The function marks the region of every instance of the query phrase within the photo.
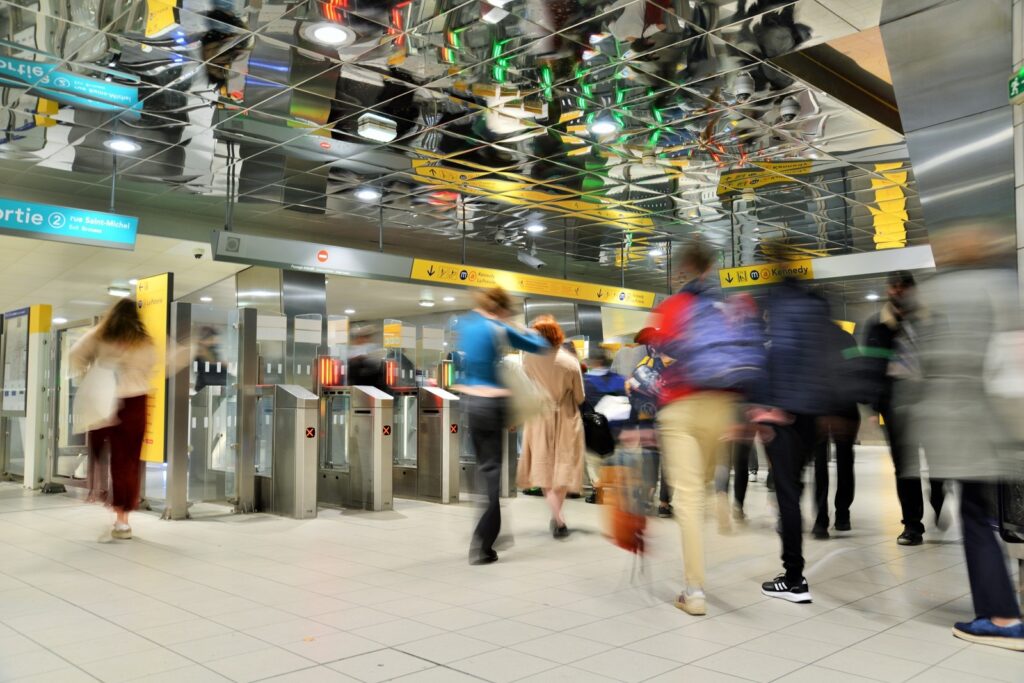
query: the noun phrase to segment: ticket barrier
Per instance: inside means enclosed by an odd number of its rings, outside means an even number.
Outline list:
[[[316,474],[318,445],[317,426],[319,402],[316,395],[304,388],[296,385],[265,385],[256,388],[257,404],[255,505],[257,510],[296,519],[317,517]]]
[[[502,458],[499,496],[505,498],[517,497],[516,481],[519,452],[519,439],[521,427],[512,427],[503,430],[502,447]],[[463,416],[460,426],[462,450],[460,457],[460,491],[469,494],[485,494],[482,482],[477,475],[477,464],[468,427],[468,420]]]
[[[458,503],[460,487],[460,426],[457,406],[458,396],[436,387],[425,386],[396,388],[394,413],[395,429],[393,463],[393,489],[396,496],[406,498],[416,498],[444,503]]]
[[[320,399],[320,456],[317,481],[317,497],[320,503],[326,505],[377,511],[393,509],[392,486],[393,399],[389,394],[369,386],[322,388]]]

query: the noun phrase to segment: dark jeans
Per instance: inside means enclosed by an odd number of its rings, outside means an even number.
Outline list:
[[[659,487],[659,504],[667,504],[671,502],[671,489],[664,474],[660,452],[658,448],[644,446],[642,450],[643,473],[646,490],[650,491]],[[660,477],[660,488],[658,483]]]
[[[860,418],[851,416],[843,419],[842,427],[824,431],[814,453],[815,479],[815,492],[817,515],[815,526],[828,529],[829,523],[829,512],[828,497],[830,480],[828,463],[829,447],[829,436],[835,444],[837,484],[835,499],[835,522],[850,522],[850,508],[854,499],[855,487],[854,462],[854,444],[860,423]]]
[[[798,414],[791,425],[770,425],[775,435],[764,444],[772,469],[780,518],[782,549],[782,559],[787,581],[792,584],[800,582],[803,577],[804,560],[802,554],[802,521],[800,502],[803,487],[802,478],[804,467],[810,460],[818,440],[817,418]]]
[[[1021,617],[1020,607],[1008,571],[1001,543],[996,537],[995,527],[995,491],[993,486],[987,483],[963,481],[961,485],[961,510],[964,551],[976,618],[1003,617],[1008,618]]]
[[[741,508],[743,507],[748,486],[748,471],[756,471],[757,457],[753,441],[744,441],[735,441],[729,444],[731,459],[731,468],[734,474],[733,486],[735,503]],[[726,467],[716,467],[715,488],[716,493],[727,493],[729,480],[730,469]],[[749,464],[753,458],[754,466]]]
[[[499,534],[501,525],[501,513],[499,500],[502,453],[501,441],[507,412],[507,399],[500,397],[487,398],[463,394],[461,401],[468,416],[468,425],[477,463],[477,474],[487,495],[486,505],[475,529],[471,546],[474,552],[486,553],[493,550],[493,545]]]
[[[882,416],[896,473],[896,487],[902,513],[902,523],[907,531],[920,534],[924,532],[923,518],[924,506],[920,470],[919,443],[909,443],[901,415],[895,412],[889,399],[881,404],[879,412]],[[938,517],[944,501],[944,482],[940,479],[930,479],[930,504]]]

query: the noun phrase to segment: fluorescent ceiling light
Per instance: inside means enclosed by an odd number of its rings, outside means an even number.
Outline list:
[[[352,315],[356,313],[356,310],[351,308],[346,308],[348,309],[344,309],[344,313],[348,315]]]
[[[141,150],[141,145],[134,141],[124,138],[116,137],[104,141],[103,144],[107,149],[117,153],[133,153]]]
[[[204,296],[200,297],[200,302],[205,303],[209,303],[213,301],[213,298],[209,296]]]
[[[589,127],[591,132],[597,135],[606,135],[614,133],[620,128],[615,120],[607,118],[603,118],[594,121]]]
[[[455,297],[453,296],[447,296],[443,297],[443,302],[447,302],[450,303],[455,301]]]
[[[126,297],[130,296],[131,292],[129,289],[121,287],[112,286],[107,289],[108,295],[115,297]]]
[[[341,47],[354,43],[357,37],[354,31],[348,27],[328,22],[315,22],[304,26],[301,30],[303,37],[319,44],[331,47]]]
[[[381,192],[375,188],[369,187],[362,187],[357,189],[355,193],[356,198],[362,201],[375,201],[381,198]]]
[[[880,298],[878,294],[873,292],[866,295],[865,299],[869,301],[876,301]]]
[[[662,248],[653,248],[648,252],[651,257],[660,257],[664,256],[665,252]]]
[[[397,135],[397,125],[395,121],[386,117],[371,113],[365,113],[358,118],[358,132],[361,137],[380,142],[389,142],[395,139]]]
[[[128,283],[129,285],[134,286],[138,284],[138,279],[134,278],[133,278],[128,281]]]
[[[419,302],[419,306],[427,308],[434,307],[436,303],[432,300],[428,299],[421,299]]]
[[[527,225],[526,227],[526,231],[534,234],[542,232],[545,230],[545,225],[535,222]]]
[[[61,325],[61,324],[65,324],[69,321],[66,318],[62,317],[53,317],[52,320],[52,324]]]

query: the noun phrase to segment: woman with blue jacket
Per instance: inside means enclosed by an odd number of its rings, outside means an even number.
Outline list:
[[[501,521],[499,498],[502,431],[507,425],[509,391],[499,379],[498,366],[505,346],[533,353],[549,350],[549,344],[540,334],[513,326],[509,321],[512,312],[510,297],[501,287],[476,292],[477,307],[459,319],[456,328],[456,345],[461,358],[463,374],[461,383],[454,388],[461,392],[462,407],[467,417],[473,448],[476,454],[479,475],[484,483],[487,496],[487,505],[475,529],[470,551],[470,564],[488,564],[498,560],[493,545],[500,531]]]

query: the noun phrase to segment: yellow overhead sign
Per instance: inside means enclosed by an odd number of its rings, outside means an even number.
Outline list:
[[[569,299],[642,308],[653,307],[655,294],[651,292],[531,275],[521,273],[420,259],[414,259],[410,279],[443,284],[485,288],[500,286],[510,292]]]
[[[178,24],[178,0],[148,0],[146,4],[147,11],[146,16],[145,37],[154,37],[159,35]]]
[[[755,189],[769,185],[790,182],[793,175],[805,175],[811,172],[813,162],[808,160],[784,162],[765,162],[757,164],[757,168],[752,170],[723,173],[720,177],[717,192],[719,196],[748,189]]]
[[[813,279],[812,259],[783,263],[754,265],[742,267],[721,269],[719,273],[722,287],[743,287],[770,284],[779,282],[786,278],[805,280]]]

